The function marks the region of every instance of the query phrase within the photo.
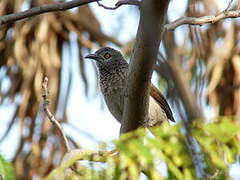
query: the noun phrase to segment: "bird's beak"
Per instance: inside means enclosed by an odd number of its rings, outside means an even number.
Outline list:
[[[85,57],[86,58],[93,59],[96,60],[100,58],[95,54],[90,54]]]

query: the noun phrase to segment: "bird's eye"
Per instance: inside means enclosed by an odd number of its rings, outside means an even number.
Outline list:
[[[107,59],[111,58],[111,54],[107,53],[105,53],[104,56],[105,59]]]

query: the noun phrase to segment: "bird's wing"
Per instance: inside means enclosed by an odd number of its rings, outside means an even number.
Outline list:
[[[152,84],[151,83],[150,94],[153,98],[160,106],[165,112],[169,120],[173,121],[174,123],[175,121],[175,120],[173,116],[172,112],[166,100],[157,88]]]

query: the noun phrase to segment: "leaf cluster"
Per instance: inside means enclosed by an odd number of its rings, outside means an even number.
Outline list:
[[[0,180],[14,180],[15,178],[14,168],[13,168],[12,164],[5,159],[1,154],[0,157]]]
[[[191,180],[200,179],[192,161],[191,156],[188,150],[188,145],[186,142],[182,124],[178,124],[173,127],[166,123],[159,127],[151,128],[151,132],[145,129],[139,129],[134,132],[122,135],[119,140],[113,141],[114,147],[115,148],[114,153],[107,151],[105,146],[101,147],[101,153],[87,151],[84,153],[75,153],[71,158],[71,164],[69,161],[65,161],[48,176],[47,179],[51,179],[61,174],[63,179],[67,178],[68,179],[109,179],[120,180],[127,179],[136,180],[144,176],[150,179],[184,179]],[[195,123],[192,130],[192,136],[196,139],[199,146],[203,151],[202,157],[204,160],[205,168],[208,173],[208,179],[231,179],[228,174],[229,165],[235,162],[240,152],[240,146],[237,137],[240,131],[240,127],[236,124],[225,117],[214,123],[204,124]],[[84,161],[78,161],[78,166],[72,164],[77,160],[86,160]],[[165,164],[167,168],[163,168]]]

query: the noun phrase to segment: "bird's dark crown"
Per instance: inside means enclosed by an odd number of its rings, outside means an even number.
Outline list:
[[[117,53],[122,54],[120,52],[110,47],[104,47],[100,49],[95,52],[95,54],[100,55],[106,52]]]
[[[109,47],[104,47],[98,50],[95,53],[87,55],[86,58],[94,59],[96,62],[98,68],[100,72],[100,74],[104,72],[111,72],[115,71],[115,70],[123,67],[127,67],[128,65],[124,58],[123,57],[120,51],[114,49]]]
[[[104,47],[100,49],[95,52],[95,56],[96,55],[102,58],[102,60],[106,61],[107,60],[119,59],[119,60],[123,58],[121,52],[112,48],[108,47]]]
[[[120,51],[114,49],[109,47],[104,47],[98,50],[93,54],[91,54],[85,57],[88,58],[96,60],[97,64],[97,65],[104,64],[114,64],[120,62],[125,61]]]

